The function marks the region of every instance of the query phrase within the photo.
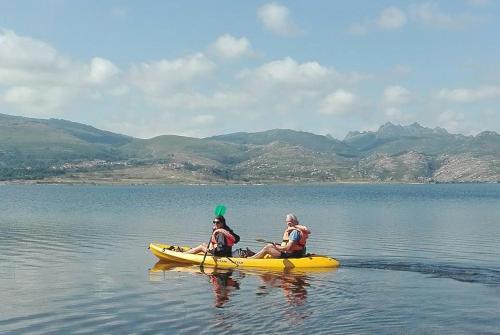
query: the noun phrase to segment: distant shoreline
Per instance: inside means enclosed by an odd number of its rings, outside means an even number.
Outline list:
[[[62,181],[26,180],[11,180],[9,181],[0,181],[0,186],[9,185],[56,185],[79,186],[319,186],[352,185],[423,185],[442,184],[455,185],[478,184],[500,184],[500,182],[415,182],[393,181],[350,181],[306,182],[261,182],[255,183],[233,182],[201,182],[197,183],[193,182],[144,182],[136,181],[132,182],[120,181],[83,181],[79,182],[75,181]]]

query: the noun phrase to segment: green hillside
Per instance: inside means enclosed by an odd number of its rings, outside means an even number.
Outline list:
[[[318,135],[310,133],[285,129],[275,129],[267,131],[254,133],[239,132],[231,134],[215,136],[206,139],[232,143],[258,145],[266,145],[275,142],[282,142],[290,145],[299,146],[314,151],[335,153],[354,154],[351,148],[340,141],[327,136]]]
[[[128,182],[139,183],[143,181],[150,183],[183,182],[195,183],[284,182],[389,181],[410,182],[500,182],[500,135],[488,130],[475,136],[452,134],[441,128],[429,129],[416,123],[406,126],[385,123],[377,131],[359,132],[350,132],[342,142],[331,137],[286,129],[277,129],[254,133],[241,132],[204,138],[165,135],[147,139],[139,139],[94,128],[90,126],[64,120],[50,119],[36,119],[0,114],[0,180],[20,180],[33,179],[51,182]]]
[[[7,116],[0,113],[0,166],[36,165],[41,166],[55,162],[88,159],[120,159],[120,151],[105,142],[122,141],[128,137],[98,130],[91,127],[60,120],[41,120]]]
[[[195,160],[200,158],[207,159],[223,164],[234,164],[249,158],[249,150],[247,146],[210,140],[171,135],[164,135],[150,139],[142,140],[136,139],[121,147],[121,152],[128,157],[143,159],[169,159],[181,156]]]

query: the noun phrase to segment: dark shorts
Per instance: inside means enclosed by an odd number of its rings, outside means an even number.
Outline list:
[[[285,258],[283,259],[290,258],[300,258],[304,256],[305,254],[305,249],[303,250],[297,251],[289,253],[281,252],[280,258]]]
[[[210,253],[215,256],[222,257],[232,257],[232,248],[230,247],[228,247],[222,250],[212,250]]]

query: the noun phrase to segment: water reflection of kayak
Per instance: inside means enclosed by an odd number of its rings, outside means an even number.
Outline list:
[[[339,261],[328,256],[309,254],[307,256],[299,258],[277,259],[273,258],[255,259],[232,257],[219,257],[207,255],[203,265],[221,268],[237,268],[241,267],[246,268],[286,269],[295,268],[334,268],[340,265]],[[178,247],[170,245],[151,243],[149,247],[150,251],[159,259],[165,261],[198,265],[202,263],[203,259],[203,254],[187,254],[182,251],[188,250],[188,247]]]
[[[197,274],[204,274],[223,273],[232,271],[226,268],[222,269],[218,269],[213,267],[204,267],[202,272],[199,266],[186,264],[187,263],[183,263],[168,261],[159,261],[150,269],[150,273],[161,273],[167,271],[180,272]]]
[[[150,270],[150,281],[160,281],[164,279],[166,272],[184,272],[203,275],[208,277],[215,297],[214,306],[219,308],[224,306],[228,302],[233,291],[239,290],[240,286],[239,281],[232,277],[233,269],[229,268],[222,268],[222,269],[211,267],[205,267],[201,268],[196,265],[187,265],[183,263],[168,262],[158,261]]]
[[[303,304],[307,298],[307,289],[310,285],[309,280],[314,273],[333,272],[337,270],[336,268],[307,268],[269,269],[247,268],[241,269],[227,268],[205,267],[201,268],[197,265],[165,261],[158,261],[150,270],[150,281],[159,281],[164,280],[167,272],[180,272],[206,276],[208,277],[215,297],[214,307],[221,307],[228,302],[233,291],[240,289],[240,281],[247,276],[256,276],[261,279],[262,283],[258,288],[256,294],[259,295],[266,295],[276,288],[282,289],[286,301],[292,306],[297,306]]]
[[[202,271],[199,266],[191,264],[182,263],[170,261],[162,261],[160,260],[149,269],[150,274],[160,274],[167,271],[200,274],[204,274],[233,273],[234,269],[230,268],[204,267]],[[317,273],[326,273],[335,272],[337,268],[308,268],[270,269],[269,270],[256,268],[246,268],[239,271],[240,275],[258,275],[271,276],[276,275],[280,276],[286,274],[297,276],[311,275]]]

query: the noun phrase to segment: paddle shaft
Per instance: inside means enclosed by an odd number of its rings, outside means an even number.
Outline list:
[[[216,217],[224,215],[226,211],[226,207],[223,205],[217,205],[214,211],[214,213]],[[212,236],[213,232],[212,231],[208,244],[207,242],[207,247],[202,261],[200,265],[200,268],[203,272],[203,265],[207,255],[212,238]]]
[[[267,241],[263,239],[255,239],[255,241],[265,243],[276,245],[277,243],[275,242]]]
[[[211,235],[209,240],[207,244],[206,251],[205,251],[203,259],[200,265],[200,269],[203,270],[203,266],[208,252],[209,251],[209,247],[212,239],[212,235]]]
[[[203,259],[201,263],[200,264],[200,268],[203,272],[203,268],[204,262],[206,258],[212,238],[212,236],[211,236],[209,241],[207,245],[206,251],[205,251]],[[240,266],[229,257],[227,256],[224,258],[226,258],[231,262],[237,266]]]

